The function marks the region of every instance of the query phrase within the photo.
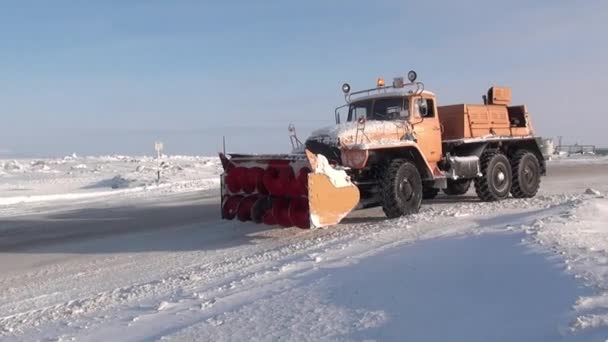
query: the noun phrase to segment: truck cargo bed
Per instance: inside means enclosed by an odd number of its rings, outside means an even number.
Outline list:
[[[447,140],[482,137],[491,135],[498,136],[526,136],[532,134],[527,118],[527,112],[525,106],[488,105],[478,104],[457,104],[455,105],[439,106],[438,109],[440,121],[443,128],[442,139]]]

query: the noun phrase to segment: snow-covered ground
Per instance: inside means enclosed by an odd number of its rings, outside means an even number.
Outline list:
[[[532,199],[485,203],[478,202],[472,191],[458,199],[441,196],[424,204],[420,215],[386,221],[378,208],[355,212],[335,227],[310,231],[277,228],[219,220],[217,176],[221,167],[217,158],[166,157],[160,182],[156,182],[158,161],[147,157],[69,157],[49,160],[0,160],[0,340],[342,340],[509,341],[602,340],[608,337],[608,200],[608,158],[559,159],[549,162],[549,175],[543,179],[541,194]]]
[[[160,161],[151,157],[108,156],[94,157],[80,157],[73,155],[58,159],[38,159],[0,160],[0,210],[16,209],[18,213],[29,206],[20,205],[25,203],[56,204],[67,201],[83,201],[102,197],[114,199],[120,197],[136,198],[147,197],[152,194],[185,192],[215,188],[219,185],[218,175],[222,167],[218,158],[208,157],[173,156],[164,158]]]

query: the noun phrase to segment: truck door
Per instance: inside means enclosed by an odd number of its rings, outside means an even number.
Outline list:
[[[411,122],[417,138],[417,144],[429,163],[436,163],[441,159],[442,155],[441,129],[434,100],[429,98],[420,98],[420,97],[412,101],[412,114]]]

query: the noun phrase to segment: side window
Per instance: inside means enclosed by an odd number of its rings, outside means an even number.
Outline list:
[[[399,118],[403,120],[407,120],[410,116],[410,111],[408,107],[407,107],[408,105],[406,101],[405,104],[404,103],[403,108],[399,114]]]
[[[362,117],[364,118],[368,118],[369,114],[369,108],[371,104],[371,102],[364,102],[362,103],[352,104],[350,107],[348,117],[348,121],[355,121]]]
[[[359,119],[360,118],[367,118],[368,114],[367,111],[367,107],[355,107],[354,110],[354,116],[355,120]]]
[[[418,99],[416,102],[416,107],[420,117],[425,118],[431,118],[435,116],[434,100],[430,99]]]
[[[407,99],[404,100],[403,108],[400,113],[399,117],[404,120],[407,120],[409,117],[409,103]]]
[[[431,99],[426,99],[427,107],[427,116],[425,117],[435,117],[435,110],[434,101]]]

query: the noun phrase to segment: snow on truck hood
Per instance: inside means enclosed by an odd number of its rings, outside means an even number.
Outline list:
[[[357,122],[348,122],[330,126],[329,126],[313,131],[307,140],[322,140],[329,143],[338,144],[341,139],[342,141],[349,140],[353,140],[357,134],[358,124]],[[372,133],[380,135],[385,134],[394,133],[399,130],[403,130],[403,127],[398,126],[394,121],[384,121],[370,120],[365,123],[364,128],[364,133],[368,134]]]

